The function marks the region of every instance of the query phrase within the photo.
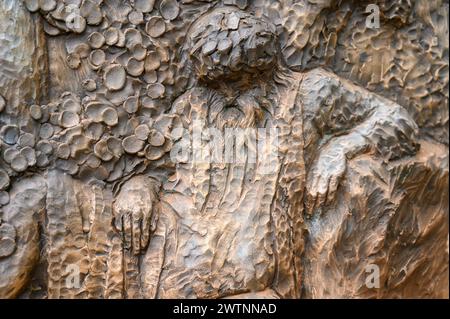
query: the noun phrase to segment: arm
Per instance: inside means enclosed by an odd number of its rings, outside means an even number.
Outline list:
[[[305,121],[304,122],[306,163],[308,170],[307,193],[307,205],[309,211],[333,200],[340,181],[345,172],[347,160],[366,152],[373,153],[387,161],[410,155],[414,155],[418,148],[416,137],[418,130],[417,126],[404,109],[397,104],[359,87],[328,72],[320,69],[316,69],[306,74],[300,87],[300,97],[302,101]]]

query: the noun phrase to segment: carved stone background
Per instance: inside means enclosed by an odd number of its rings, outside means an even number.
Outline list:
[[[448,47],[448,0],[353,1],[347,0],[4,0],[0,2],[0,298],[372,298],[448,298]],[[261,163],[174,163],[169,153],[183,141],[176,128],[192,132],[192,124],[198,120],[207,127],[274,128],[279,131],[278,160],[259,159],[276,170],[264,174]],[[374,3],[380,8],[380,28],[367,28],[366,6]],[[378,267],[380,288],[369,288],[366,283],[369,265]]]

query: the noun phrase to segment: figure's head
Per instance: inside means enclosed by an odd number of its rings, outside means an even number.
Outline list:
[[[234,7],[229,6],[214,9],[205,14],[193,23],[188,33],[184,51],[191,62],[194,71],[198,79],[205,81],[228,80],[235,80],[247,75],[258,75],[271,70],[276,62],[278,52],[276,30],[275,26],[270,22]]]

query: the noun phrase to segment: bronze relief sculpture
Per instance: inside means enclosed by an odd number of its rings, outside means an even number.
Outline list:
[[[129,0],[7,0],[0,4],[0,119],[1,126],[0,191],[0,297],[7,298],[435,298],[448,297],[448,1],[355,1]],[[380,10],[379,26],[368,25],[366,7],[371,4]]]

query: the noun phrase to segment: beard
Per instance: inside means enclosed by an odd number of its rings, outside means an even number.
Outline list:
[[[196,87],[190,93],[188,99],[190,107],[184,113],[189,126],[189,130],[194,161],[198,163],[211,162],[226,166],[231,163],[238,164],[245,163],[246,158],[256,161],[258,143],[266,139],[267,134],[271,135],[274,128],[273,110],[277,100],[271,98],[273,92],[264,95],[260,90],[247,91],[230,99],[215,90],[203,87]],[[225,154],[238,158],[240,160],[234,161]]]
[[[230,105],[223,97],[217,98],[211,105],[208,110],[209,124],[222,131],[228,128],[236,128],[243,129],[260,127],[265,114],[264,108],[261,105],[260,101],[253,95],[248,93],[245,93],[237,97]]]
[[[194,204],[199,212],[204,212],[205,207],[218,207],[225,202],[236,202],[227,198],[237,194],[238,188],[230,187],[230,181],[228,176],[233,177],[233,184],[238,184],[244,187],[244,181],[255,180],[257,175],[272,174],[272,170],[266,174],[266,166],[274,163],[268,148],[273,145],[274,111],[277,102],[276,95],[273,90],[267,94],[254,90],[245,92],[231,99],[212,89],[199,86],[191,90],[185,99],[186,103],[182,110],[177,112],[185,116],[183,121],[189,128],[184,141],[187,149],[184,169],[196,177],[187,179],[193,195],[194,193],[199,195],[194,197]],[[212,195],[203,196],[207,188]]]

